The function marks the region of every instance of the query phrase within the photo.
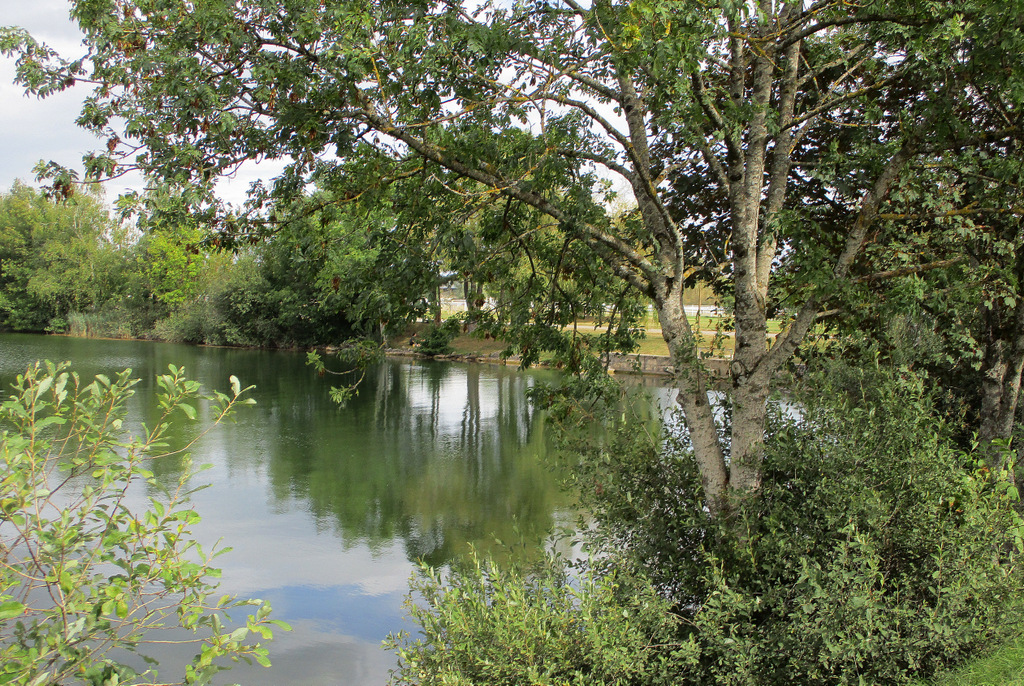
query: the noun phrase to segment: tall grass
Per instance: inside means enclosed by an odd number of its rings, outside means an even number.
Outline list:
[[[73,337],[90,338],[109,338],[128,339],[134,337],[134,332],[126,312],[118,308],[105,312],[90,313],[70,312],[67,318],[67,334]]]

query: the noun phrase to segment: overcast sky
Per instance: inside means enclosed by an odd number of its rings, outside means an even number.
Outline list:
[[[0,157],[0,189],[7,190],[16,178],[33,183],[32,169],[40,159],[52,160],[80,170],[82,153],[97,147],[96,139],[74,124],[86,87],[79,86],[42,100],[24,94],[24,89],[13,84],[15,59],[0,56],[0,134],[3,140],[3,153]],[[69,18],[68,3],[64,0],[0,0],[0,26],[20,26],[29,30],[36,39],[44,42],[65,55],[81,51],[81,34]]]

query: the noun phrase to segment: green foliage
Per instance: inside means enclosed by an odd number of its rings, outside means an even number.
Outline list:
[[[119,290],[110,286],[121,278],[123,261],[116,258],[116,238],[99,198],[94,192],[81,192],[63,204],[55,204],[32,189],[16,183],[8,193],[0,195],[0,326],[21,330],[62,332],[67,329],[69,312],[89,310],[119,296]]]
[[[416,336],[416,351],[429,356],[448,355],[453,353],[452,342],[461,330],[461,320],[452,316],[440,325],[431,324]]]
[[[383,358],[383,349],[371,340],[363,340],[350,343],[332,352],[342,369],[328,369],[318,351],[307,352],[307,364],[315,370],[320,377],[330,373],[333,377],[346,377],[346,384],[341,386],[330,386],[330,395],[332,400],[341,406],[357,394],[369,366],[380,362]]]
[[[145,241],[145,249],[147,269],[145,275],[152,293],[157,300],[167,305],[172,306],[194,300],[199,291],[199,280],[207,268],[210,256],[200,253],[197,246],[202,234],[199,230],[176,226],[154,231],[148,234]]]
[[[215,424],[228,419],[237,405],[249,404],[237,379],[231,376],[231,394],[201,395],[198,383],[187,380],[177,367],[158,377],[161,415],[137,434],[129,432],[126,408],[135,384],[128,370],[113,379],[100,375],[87,384],[64,365],[36,364],[18,377],[13,394],[0,407],[0,455],[3,461],[0,494],[0,682],[20,685],[80,682],[94,684],[154,683],[155,666],[145,667],[147,642],[168,638],[166,631],[177,628],[173,639],[196,643],[198,654],[177,678],[184,683],[206,684],[227,659],[268,663],[266,648],[253,637],[272,638],[272,626],[285,626],[268,618],[270,607],[261,602],[214,596],[218,570],[210,565],[215,554],[203,550],[190,534],[200,516],[188,505],[195,471],[186,463],[179,481],[167,489],[153,476],[152,463],[188,449],[169,452],[166,438],[172,423],[195,419],[202,404],[211,407]],[[232,607],[245,614],[245,623],[235,629],[226,623]]]
[[[836,387],[824,383],[803,396],[799,419],[776,417],[767,444],[762,492],[739,505],[735,523],[712,522],[700,504],[701,481],[685,441],[676,435],[663,442],[655,421],[617,413],[617,426],[591,440],[571,473],[600,522],[595,546],[608,554],[595,560],[599,569],[625,565],[650,579],[685,619],[675,640],[695,646],[694,661],[676,665],[678,683],[763,684],[901,683],[967,657],[1015,629],[1015,599],[1022,586],[1017,564],[1023,523],[1016,511],[1017,493],[1002,477],[990,473],[979,453],[965,453],[952,442],[949,423],[935,414],[933,397],[924,391],[921,379],[905,369],[890,372],[869,367],[851,371]],[[589,443],[584,433],[570,433],[566,438],[577,452]]]
[[[184,254],[201,268],[187,296],[176,300],[167,317],[156,330],[160,337],[186,342],[274,347],[335,344],[360,334],[376,334],[389,313],[379,308],[380,272],[375,250],[367,244],[364,222],[375,222],[378,217],[361,218],[351,212],[317,208],[325,200],[322,192],[279,211],[281,226],[276,234],[252,245],[234,246],[234,253],[196,242]]]
[[[560,560],[550,560],[538,570],[500,569],[493,562],[483,563],[474,552],[465,564],[443,577],[427,566],[413,583],[414,597],[406,604],[411,616],[419,623],[424,637],[411,642],[407,636],[390,637],[386,644],[399,652],[399,666],[391,682],[397,684],[464,686],[487,684],[494,686],[620,684],[674,684],[670,667],[683,651],[672,639],[676,620],[669,614],[667,603],[642,581],[624,576],[568,578]]]
[[[167,317],[156,322],[153,331],[158,339],[175,342],[217,345],[222,345],[228,342],[224,333],[225,324],[221,313],[213,302],[204,298],[181,303],[169,313]]]
[[[1024,358],[1024,266],[1020,209],[1022,169],[1015,142],[993,140],[982,151],[946,153],[941,160],[900,181],[890,194],[888,211],[876,224],[878,233],[855,268],[860,275],[836,296],[837,307],[825,325],[845,338],[842,353],[852,360],[868,349],[895,365],[910,364],[926,371],[968,415],[962,443],[966,446],[974,433],[984,442],[1014,438],[1012,416],[1018,400],[1019,369]],[[993,112],[979,109],[978,118],[995,116]]]
[[[177,342],[260,346],[286,346],[336,343],[358,333],[378,333],[381,323],[396,315],[404,323],[403,312],[391,313],[386,306],[391,301],[381,295],[380,268],[360,224],[350,213],[315,214],[312,221],[302,206],[295,209],[296,216],[279,235],[232,253],[209,243],[188,216],[175,217],[182,222],[174,225],[166,215],[144,221],[144,235],[114,225],[96,196],[82,191],[60,205],[24,185],[17,185],[0,200],[0,326],[18,330],[43,331],[102,337],[152,336]]]

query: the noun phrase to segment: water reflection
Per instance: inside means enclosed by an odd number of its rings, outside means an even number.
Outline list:
[[[253,684],[383,684],[393,659],[378,647],[385,634],[405,628],[400,605],[416,560],[442,565],[471,545],[484,550],[495,549],[494,539],[539,538],[556,523],[573,519],[568,500],[544,460],[546,445],[541,422],[524,395],[540,375],[487,365],[421,364],[391,360],[368,372],[360,394],[342,410],[329,401],[327,385],[308,370],[302,354],[205,348],[121,341],[87,341],[52,337],[0,335],[0,380],[5,386],[35,358],[70,359],[83,378],[131,367],[142,380],[129,408],[132,416],[152,425],[161,417],[153,399],[155,375],[174,362],[209,388],[225,390],[230,373],[255,386],[256,407],[240,410],[236,423],[218,427],[193,449],[195,463],[213,465],[198,478],[211,485],[193,498],[203,520],[194,532],[208,548],[221,539],[234,550],[220,558],[225,592],[270,600],[278,617],[293,624],[295,631],[278,637],[272,649],[273,669],[235,668],[220,681]],[[154,464],[159,479],[172,485],[181,473],[181,457]],[[171,443],[183,446],[202,429],[193,425],[176,428]]]

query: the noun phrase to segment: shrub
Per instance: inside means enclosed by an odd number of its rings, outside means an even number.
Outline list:
[[[159,339],[174,342],[200,344],[221,345],[225,343],[224,324],[220,313],[212,302],[202,298],[180,303],[165,319],[157,322],[153,330]]]
[[[238,601],[227,596],[214,600],[216,570],[209,557],[190,536],[190,528],[200,517],[189,505],[191,470],[186,459],[179,481],[168,490],[154,476],[148,465],[169,455],[163,442],[173,421],[196,418],[196,401],[210,402],[216,422],[225,420],[242,401],[238,380],[232,377],[232,395],[200,396],[198,383],[186,380],[178,368],[158,378],[161,413],[155,425],[143,425],[141,436],[128,435],[125,406],[135,383],[126,371],[112,380],[102,375],[87,384],[63,365],[35,365],[17,379],[12,396],[0,406],[0,593],[0,683],[24,685],[68,683],[114,684],[151,683],[157,679],[153,668],[142,674],[147,640],[157,630],[180,627],[194,634],[199,653],[181,675],[187,683],[205,683],[220,667],[219,658],[255,660],[268,665],[265,647],[248,641],[253,633],[271,639],[270,607],[255,601]],[[227,630],[225,611],[242,606],[248,614],[245,625]],[[133,507],[131,497],[143,489],[154,494],[144,508]]]
[[[590,446],[574,472],[601,524],[602,548],[624,554],[605,558],[643,572],[685,618],[678,640],[699,645],[699,659],[692,665],[679,665],[679,683],[785,684],[901,683],[976,652],[1013,628],[1015,598],[1022,584],[1016,565],[1022,523],[1015,510],[1016,488],[988,473],[976,456],[957,449],[946,421],[937,415],[921,379],[906,371],[860,370],[860,394],[849,383],[856,375],[845,375],[842,393],[825,385],[803,398],[802,417],[775,417],[766,448],[762,496],[739,507],[742,525],[719,530],[699,507],[700,480],[681,436],[662,441],[627,421]]]
[[[461,323],[459,319],[453,317],[448,319],[443,324],[429,326],[418,336],[418,352],[429,356],[448,355],[454,352],[451,343],[460,331]]]
[[[46,333],[62,334],[67,332],[68,328],[68,321],[64,317],[58,316],[50,318],[45,329]]]
[[[424,566],[413,590],[419,599],[406,603],[412,616],[420,624],[424,638],[410,642],[407,636],[390,637],[387,644],[399,653],[399,668],[393,675],[393,683],[456,686],[486,684],[490,686],[624,684],[674,684],[669,666],[686,650],[672,641],[675,621],[667,612],[667,603],[642,581],[621,575],[587,576],[571,581],[558,559],[536,570],[500,569],[492,562],[482,563],[474,553],[465,566],[455,568],[445,581],[437,571]]]
[[[428,606],[411,610],[425,636],[420,642],[398,646],[402,664],[398,683],[447,684],[494,683],[654,683],[744,685],[898,684],[926,675],[995,643],[1015,627],[1021,579],[1017,564],[1024,527],[1016,511],[1017,492],[1002,475],[989,474],[977,457],[958,448],[921,379],[907,371],[863,370],[844,377],[841,393],[824,385],[804,398],[800,418],[780,412],[770,427],[761,497],[737,504],[737,519],[721,527],[701,507],[701,482],[683,436],[661,434],[651,416],[636,416],[608,402],[616,421],[596,433],[591,422],[563,434],[578,488],[599,526],[592,527],[590,572],[575,583],[566,583],[568,570],[528,575],[478,565],[452,573],[444,586],[435,572],[417,587]],[[575,414],[562,406],[555,416],[565,422]]]

